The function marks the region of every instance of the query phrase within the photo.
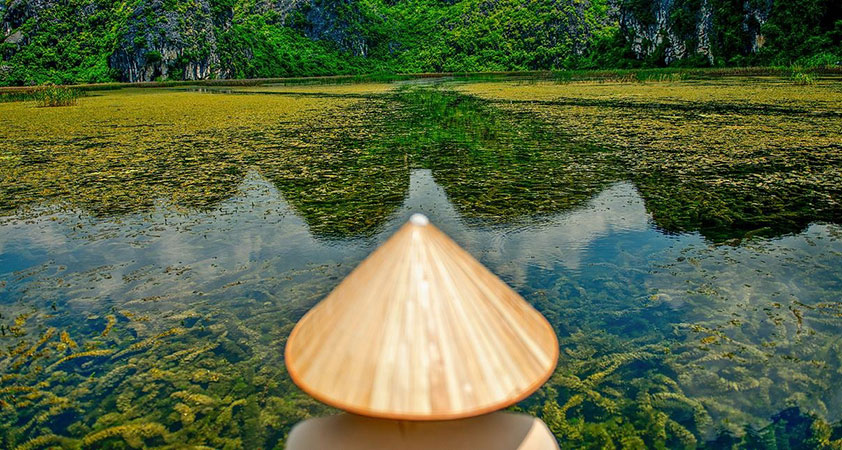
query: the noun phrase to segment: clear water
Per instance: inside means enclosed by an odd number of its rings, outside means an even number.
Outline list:
[[[283,343],[293,323],[415,212],[421,212],[544,313],[556,329],[562,348],[558,371],[548,385],[517,408],[544,417],[563,445],[595,441],[599,433],[580,428],[590,422],[618,439],[636,434],[646,444],[727,446],[754,432],[763,443],[781,434],[767,426],[778,424],[805,440],[815,418],[832,423],[842,418],[842,269],[842,227],[818,218],[796,232],[784,231],[733,239],[700,231],[669,232],[656,222],[634,176],[622,172],[608,151],[583,148],[534,131],[528,140],[513,138],[500,119],[475,121],[472,109],[434,128],[435,114],[414,116],[380,98],[371,101],[404,119],[378,130],[376,146],[363,139],[332,141],[331,145],[365,150],[371,159],[359,158],[355,168],[327,166],[343,177],[359,175],[365,184],[369,165],[396,178],[373,197],[353,191],[346,200],[319,201],[317,193],[296,188],[258,163],[246,166],[231,195],[208,207],[196,209],[158,199],[146,209],[102,215],[65,203],[37,202],[0,219],[0,311],[4,325],[0,361],[3,442],[9,446],[43,435],[62,445],[151,446],[188,441],[218,447],[280,446],[291,425],[308,416],[331,413],[329,409],[308,399],[291,384],[283,368]],[[407,158],[381,152],[412,146]],[[99,350],[103,353],[63,359],[78,352]],[[65,330],[76,348],[58,337]]]

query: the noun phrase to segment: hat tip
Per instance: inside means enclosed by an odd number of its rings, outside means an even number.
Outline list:
[[[409,222],[417,226],[425,226],[429,224],[429,220],[428,217],[423,214],[419,213],[415,213],[410,217]]]

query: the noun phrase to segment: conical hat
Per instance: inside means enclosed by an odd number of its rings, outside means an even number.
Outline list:
[[[288,373],[298,386],[317,400],[352,413],[379,418],[414,420],[438,420],[462,418],[484,414],[518,402],[540,387],[552,373],[558,357],[558,343],[554,331],[545,318],[503,282],[422,216],[418,214],[369,256],[334,290],[299,321],[288,339],[285,356]]]

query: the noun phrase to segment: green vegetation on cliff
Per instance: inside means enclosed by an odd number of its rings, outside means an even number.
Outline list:
[[[396,0],[287,0],[274,3],[260,0],[6,0],[0,7],[0,84],[38,84],[49,81],[54,83],[299,76],[370,73],[502,71],[656,67],[668,65],[691,66],[791,65],[816,66],[837,65],[842,57],[842,4],[832,0],[771,1],[767,0],[677,0],[666,6],[651,0],[496,0]]]

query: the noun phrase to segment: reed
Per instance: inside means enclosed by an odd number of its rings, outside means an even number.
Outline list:
[[[77,103],[78,98],[85,96],[85,90],[75,87],[53,85],[52,83],[40,86],[21,88],[8,88],[5,90],[0,90],[0,103],[14,102],[35,101],[39,107],[44,107],[72,106]]]
[[[78,89],[62,86],[53,86],[51,85],[34,91],[34,97],[39,107],[52,107],[71,106],[77,104],[78,98],[84,96],[84,92]]]

